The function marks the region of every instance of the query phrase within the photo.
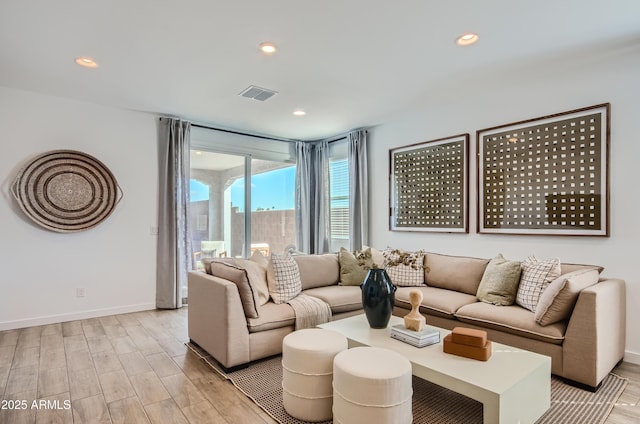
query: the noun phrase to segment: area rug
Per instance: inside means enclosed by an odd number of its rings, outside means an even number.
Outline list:
[[[603,424],[627,384],[627,379],[609,373],[596,393],[572,386],[553,376],[551,380],[551,407],[535,424]],[[206,362],[210,367],[232,382],[236,387],[251,399],[268,414],[281,424],[298,424],[305,423],[288,415],[282,405],[282,376],[281,355],[256,362],[246,368],[231,372],[225,373],[218,363],[196,344],[186,343],[187,347]],[[414,376],[413,381],[413,423],[436,424],[481,424],[483,408],[481,403]],[[332,423],[328,421],[322,424]]]

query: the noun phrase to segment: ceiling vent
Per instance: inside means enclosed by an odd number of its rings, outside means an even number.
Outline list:
[[[260,101],[264,101],[268,99],[277,94],[277,92],[272,90],[267,89],[251,85],[239,94],[243,97],[249,98]]]

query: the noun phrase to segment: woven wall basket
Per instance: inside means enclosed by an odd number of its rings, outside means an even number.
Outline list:
[[[123,196],[115,178],[108,168],[96,158],[82,152],[70,150],[53,150],[40,155],[33,159],[19,172],[10,190],[27,216],[40,226],[56,232],[76,232],[86,230],[94,227],[103,221],[111,214]]]

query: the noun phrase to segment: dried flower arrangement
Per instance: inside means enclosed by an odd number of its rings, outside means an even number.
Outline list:
[[[358,265],[362,268],[366,270],[373,269],[381,269],[383,264],[376,264],[373,260],[371,249],[365,249],[363,250],[358,250],[354,251],[354,255],[357,261]]]
[[[387,248],[386,250],[382,252],[384,259],[384,264],[376,264],[373,260],[370,248],[368,249],[354,252],[354,255],[360,267],[364,269],[385,269],[401,265],[409,266],[412,270],[418,268],[416,255],[411,252],[404,251],[400,249]],[[422,254],[425,252],[420,251],[416,253]],[[428,272],[428,267],[424,266],[424,267]],[[373,263],[370,267],[369,263]]]

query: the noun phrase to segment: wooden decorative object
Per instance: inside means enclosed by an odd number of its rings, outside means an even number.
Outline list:
[[[478,233],[609,236],[609,169],[610,105],[607,103],[571,111],[477,131],[478,177]]]
[[[401,147],[390,150],[390,230],[397,231],[468,232],[468,155],[469,133]]]
[[[417,290],[411,290],[409,296],[412,309],[404,318],[404,322],[405,326],[408,330],[419,331],[425,328],[426,323],[426,318],[419,313],[419,306],[423,299],[423,295],[421,291]]]

